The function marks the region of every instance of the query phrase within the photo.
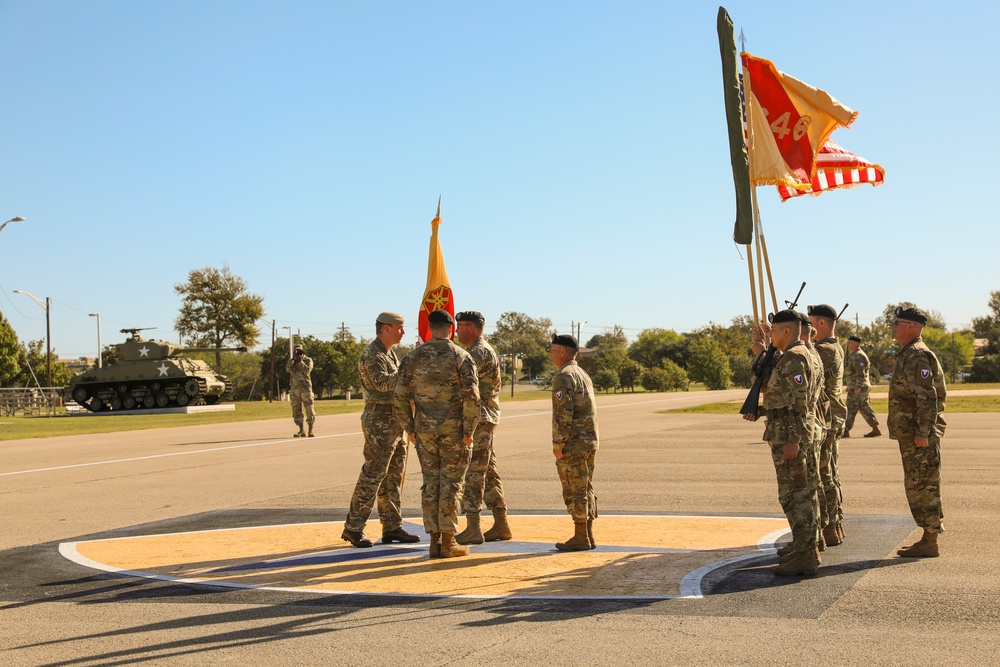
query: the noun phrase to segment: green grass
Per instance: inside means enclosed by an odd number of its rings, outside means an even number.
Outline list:
[[[946,413],[985,413],[1000,412],[1000,396],[956,396],[948,399],[946,405]],[[708,404],[698,406],[660,411],[660,414],[673,413],[726,415],[728,414],[737,415],[743,401],[734,401]],[[888,409],[888,398],[876,398],[871,399],[872,408],[876,413],[885,414]]]
[[[26,416],[0,417],[0,441],[140,430],[186,426],[277,419],[291,420],[291,409],[288,401],[253,401],[236,403],[236,410],[210,413],[148,415],[115,414],[97,415],[86,414],[74,416],[61,411],[53,416]],[[315,402],[315,409],[318,416],[361,412],[365,404],[359,398],[350,401],[338,400],[319,400]],[[516,391],[514,397],[501,393],[501,403],[546,399],[550,397],[550,389],[532,389]]]

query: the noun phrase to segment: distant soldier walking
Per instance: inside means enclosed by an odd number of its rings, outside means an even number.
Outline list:
[[[871,384],[869,375],[870,361],[867,355],[861,346],[862,342],[860,336],[850,335],[847,344],[849,355],[845,365],[847,392],[847,413],[844,438],[849,438],[856,416],[859,411],[872,430],[863,436],[867,438],[881,436],[878,420],[870,404],[870,390]]]
[[[364,528],[376,501],[382,528],[382,542],[387,544],[396,541],[402,543],[419,542],[419,537],[402,529],[400,492],[406,461],[406,445],[402,437],[402,426],[393,413],[392,402],[398,376],[399,360],[392,348],[402,340],[404,319],[398,312],[382,312],[376,319],[376,337],[361,355],[358,366],[365,407],[360,419],[364,438],[364,462],[352,498],[342,538],[356,547],[372,547],[373,543],[364,533]]]
[[[552,381],[552,399],[553,413],[552,430],[553,450],[565,504],[575,524],[575,536],[554,546],[561,551],[578,551],[596,548],[593,533],[593,522],[598,516],[597,499],[593,485],[596,457],[599,446],[599,434],[593,385],[590,377],[577,363],[578,343],[575,337],[568,335],[552,335],[550,358],[558,370]]]
[[[290,400],[292,407],[294,423],[298,426],[298,431],[293,437],[314,437],[313,429],[316,416],[314,408],[314,397],[312,388],[311,375],[314,365],[313,359],[304,354],[303,348],[299,345],[295,345],[293,352],[293,357],[286,363],[286,370],[289,374],[290,380]],[[304,422],[308,425],[308,435],[305,429]]]
[[[469,353],[450,341],[454,319],[446,310],[435,310],[429,314],[428,322],[432,338],[409,353],[401,362],[394,394],[394,413],[409,435],[410,441],[415,443],[421,466],[423,481],[422,489],[423,524],[430,536],[430,558],[468,556],[469,548],[455,543],[461,494],[472,451],[474,433],[480,418],[478,378],[475,363]]]
[[[499,394],[501,385],[499,360],[493,348],[482,336],[485,320],[481,313],[473,310],[456,314],[458,339],[472,357],[476,365],[479,382],[480,402],[480,420],[474,434],[472,458],[466,477],[462,508],[467,520],[467,528],[456,536],[458,544],[480,544],[484,542],[513,539],[507,520],[507,511],[502,484],[498,472],[494,447],[494,434],[500,418]],[[494,525],[483,534],[480,524],[480,513],[483,503],[494,515]]]
[[[898,441],[903,467],[906,496],[913,518],[924,533],[918,542],[897,551],[901,557],[935,557],[939,556],[938,535],[944,531],[940,484],[941,451],[939,446],[947,425],[942,415],[945,408],[946,388],[943,370],[937,358],[922,340],[922,330],[928,321],[926,315],[918,309],[897,307],[892,337],[902,346],[898,353],[889,389],[888,436]]]

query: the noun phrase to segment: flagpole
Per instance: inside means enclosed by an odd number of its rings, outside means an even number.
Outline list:
[[[746,248],[749,277],[754,326],[756,327],[761,320],[758,308],[753,262],[753,253],[751,245],[747,243]]]
[[[748,163],[750,174],[752,207],[758,257],[758,279],[760,286],[760,306],[763,313],[767,313],[764,273],[766,267],[767,282],[770,292],[774,313],[778,311],[776,295],[769,259],[762,229],[756,191],[754,183],[754,161],[753,157],[754,143],[754,137],[752,117],[753,109],[751,83],[741,56],[745,51],[745,38],[741,29],[740,39],[741,43],[741,55],[740,59],[746,111]]]

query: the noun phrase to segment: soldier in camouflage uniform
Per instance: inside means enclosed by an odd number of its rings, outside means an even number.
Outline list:
[[[591,377],[577,364],[578,342],[572,335],[553,335],[549,357],[558,370],[552,381],[553,427],[553,452],[566,506],[575,524],[575,536],[554,546],[560,551],[577,551],[597,548],[593,536],[593,520],[598,517],[597,498],[592,485],[599,439],[595,397]]]
[[[766,418],[764,440],[769,443],[777,480],[779,501],[789,521],[792,532],[792,548],[782,556],[774,574],[785,576],[816,574],[820,563],[818,544],[818,502],[815,497],[815,487],[810,484],[809,460],[812,456],[813,433],[811,426],[811,413],[818,399],[817,380],[814,375],[813,359],[799,337],[802,325],[800,315],[793,310],[782,310],[772,316],[772,329],[760,327],[754,332],[754,351],[760,353],[766,347],[768,333],[773,345],[780,352],[763,391],[763,413]],[[746,420],[755,421],[756,415],[745,415]]]
[[[927,322],[927,316],[918,309],[898,307],[893,328],[893,337],[902,346],[897,355],[889,389],[888,427],[889,437],[898,441],[903,466],[906,497],[916,524],[924,530],[921,539],[908,547],[898,550],[897,554],[904,557],[935,557],[939,555],[938,534],[944,531],[942,506],[940,492],[941,439],[947,426],[943,416],[946,397],[945,377],[938,359],[922,340],[921,333]]]
[[[836,546],[842,543],[844,538],[843,524],[842,497],[838,465],[839,454],[838,443],[844,427],[847,411],[843,396],[843,372],[844,368],[843,351],[835,334],[835,327],[838,316],[835,310],[828,304],[808,306],[808,312],[812,325],[817,331],[816,349],[822,359],[824,368],[824,390],[828,406],[828,416],[825,424],[826,434],[820,452],[820,473],[826,504],[828,519],[822,529],[826,546]]]
[[[458,339],[475,361],[479,381],[480,403],[480,420],[474,435],[472,458],[466,477],[462,508],[467,520],[467,529],[455,536],[458,544],[480,544],[491,541],[513,539],[507,520],[507,512],[502,484],[498,472],[493,443],[495,430],[500,418],[499,394],[501,385],[499,360],[495,351],[482,337],[485,320],[481,313],[474,311],[467,311],[456,314]],[[487,508],[494,514],[494,525],[483,534],[480,525],[480,511],[484,501]]]
[[[314,397],[312,389],[311,374],[314,364],[313,360],[305,354],[301,346],[295,345],[292,357],[286,364],[286,370],[289,374],[290,380],[290,400],[292,407],[294,423],[298,426],[298,431],[293,437],[306,437],[307,433],[304,427],[304,420],[308,427],[308,437],[314,437],[313,428],[316,417],[314,407]]]
[[[428,322],[432,338],[408,354],[402,361],[394,394],[394,413],[416,445],[423,477],[422,500],[424,526],[430,536],[430,558],[467,556],[470,549],[455,542],[460,501],[466,473],[471,458],[474,432],[479,421],[480,407],[479,383],[475,363],[470,354],[450,341],[454,322],[452,317],[446,310],[435,310],[429,314]]]
[[[822,361],[814,346],[812,336],[814,332],[809,317],[805,313],[799,312],[801,327],[799,339],[805,347],[811,362],[813,378],[810,397],[810,428],[811,434],[809,448],[807,452],[807,470],[814,517],[817,528],[817,543],[820,551],[825,550],[825,540],[822,533],[823,517],[826,507],[819,471],[819,457],[825,434],[823,427],[825,420],[825,412],[828,408],[825,398]]]
[[[342,538],[356,547],[370,547],[374,544],[364,533],[364,528],[376,501],[382,529],[383,544],[419,542],[419,537],[402,529],[400,492],[406,464],[407,447],[402,435],[402,427],[393,413],[393,397],[398,375],[399,360],[392,348],[402,340],[404,319],[398,312],[382,312],[376,319],[376,337],[361,355],[358,365],[361,386],[365,404],[361,419],[364,442],[364,462],[352,498]]]
[[[861,336],[853,335],[848,337],[847,347],[850,353],[846,362],[847,408],[847,414],[845,430],[843,437],[848,439],[856,417],[859,411],[872,430],[863,436],[867,438],[876,437],[881,435],[877,418],[871,406],[869,397],[871,384],[869,376],[870,361],[866,353],[861,347]]]

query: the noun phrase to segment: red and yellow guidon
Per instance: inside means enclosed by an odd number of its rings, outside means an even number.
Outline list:
[[[355,549],[340,540],[341,522],[296,524],[202,531],[63,543],[58,550],[68,559],[91,568],[147,578],[215,586],[328,594],[356,594],[490,598],[575,598],[658,599],[702,597],[701,578],[719,567],[771,554],[775,540],[789,530],[785,518],[699,516],[602,515],[595,523],[596,550],[567,553],[555,551],[554,542],[568,537],[572,525],[565,514],[510,516],[515,540],[472,546],[469,557],[453,559],[428,559],[426,536],[417,524],[407,526],[423,535],[421,544],[377,546],[370,549]]]

